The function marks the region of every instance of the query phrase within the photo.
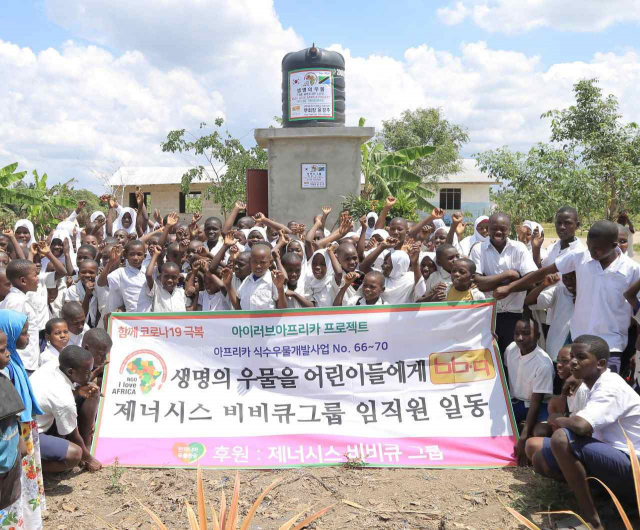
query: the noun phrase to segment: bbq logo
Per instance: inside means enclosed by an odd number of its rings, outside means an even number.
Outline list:
[[[496,375],[494,364],[490,350],[486,349],[480,349],[463,351],[440,353],[434,353],[429,356],[429,363],[430,379],[433,384],[444,384],[465,383],[493,379]]]

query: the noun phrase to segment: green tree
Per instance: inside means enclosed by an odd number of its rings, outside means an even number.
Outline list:
[[[251,169],[266,169],[268,160],[266,151],[256,146],[248,149],[243,146],[239,139],[232,137],[228,130],[220,131],[224,122],[223,118],[216,118],[215,123],[216,129],[210,134],[196,137],[184,129],[170,131],[167,136],[167,140],[161,144],[162,151],[174,153],[189,153],[206,159],[207,165],[196,165],[184,174],[182,178],[182,193],[189,193],[190,184],[194,181],[208,181],[212,184],[206,188],[205,193],[207,199],[212,199],[215,203],[220,204],[223,213],[230,211],[236,200],[246,200],[246,170]],[[205,129],[206,123],[200,123],[200,129]],[[192,136],[196,139],[187,139]]]
[[[524,220],[551,221],[556,210],[563,205],[573,205],[589,224],[600,218],[614,220],[622,210],[637,210],[640,206],[640,139],[638,127],[635,123],[623,124],[618,113],[618,101],[611,95],[604,99],[595,79],[580,81],[573,86],[577,103],[567,109],[550,111],[542,115],[542,118],[552,118],[550,144],[538,143],[527,153],[514,152],[505,147],[474,155],[481,169],[503,184],[491,197],[497,208],[511,215],[514,224]]]
[[[412,169],[422,178],[422,183],[431,189],[435,189],[435,184],[443,176],[461,171],[462,167],[459,157],[460,150],[469,140],[468,134],[465,128],[448,121],[440,108],[420,108],[404,111],[399,119],[391,119],[383,122],[382,130],[377,137],[387,151],[397,151],[413,147],[428,145],[435,147],[434,152],[429,156],[412,162]]]
[[[4,214],[2,216],[15,214],[15,209],[19,204],[28,205],[37,205],[40,199],[39,195],[31,190],[23,186],[19,186],[27,173],[26,171],[16,172],[19,163],[14,163],[0,169],[0,210]]]

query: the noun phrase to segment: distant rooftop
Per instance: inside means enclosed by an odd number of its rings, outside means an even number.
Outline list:
[[[489,175],[481,171],[476,165],[476,161],[473,159],[461,159],[462,167],[462,171],[447,175],[438,181],[439,183],[454,184],[481,184],[496,185],[500,183],[489,177]],[[361,184],[364,184],[364,177],[362,174],[361,179]]]
[[[108,182],[109,186],[124,186],[172,184],[180,184],[182,180],[182,174],[193,168],[187,167],[139,166],[137,167],[120,167],[110,178]]]

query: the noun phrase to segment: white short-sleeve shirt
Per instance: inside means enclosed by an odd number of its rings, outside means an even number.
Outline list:
[[[51,427],[55,420],[58,433],[62,436],[66,436],[75,430],[77,426],[77,410],[73,392],[75,384],[61,371],[58,362],[48,362],[41,367],[31,376],[30,381],[36,400],[45,414],[36,416],[39,432],[46,433]]]
[[[246,277],[237,293],[242,310],[260,310],[275,309],[278,298],[278,292],[276,287],[273,283],[270,271],[267,271],[263,276],[256,278],[253,273]]]
[[[231,309],[226,296],[220,291],[210,295],[206,290],[204,291],[200,291],[198,297],[198,303],[201,307],[201,311],[227,311]]]
[[[176,286],[171,293],[162,287],[159,281],[155,280],[152,290],[145,286],[145,292],[152,300],[151,312],[186,312],[186,298],[184,288]],[[144,311],[144,308],[139,307],[138,311]]]
[[[607,370],[598,379],[588,393],[585,406],[575,414],[587,421],[593,428],[593,437],[615,448],[629,454],[622,428],[624,428],[636,451],[640,451],[640,397],[619,375]]]
[[[146,276],[143,270],[135,269],[128,264],[110,273],[107,278],[109,291],[108,308],[108,312],[114,312],[120,307],[124,305],[126,312],[137,312],[141,294],[146,285]]]
[[[555,263],[558,257],[572,251],[581,251],[586,249],[583,243],[577,238],[569,244],[569,246],[563,249],[561,247],[561,241],[559,240],[552,244],[547,250],[547,255],[541,261],[542,267],[545,267]]]
[[[555,374],[553,363],[545,351],[538,347],[527,355],[522,355],[517,345],[514,341],[507,348],[504,355],[505,363],[507,367],[511,397],[523,401],[528,405],[533,393],[546,394],[552,394]]]
[[[428,279],[425,283],[425,295],[430,294],[440,283],[444,283],[448,287],[452,285],[452,282],[450,273],[444,270],[442,267],[438,266],[438,270],[430,275]]]
[[[535,305],[529,306],[533,310],[548,310],[547,315],[547,321],[550,325],[546,341],[546,351],[551,359],[555,362],[557,358],[559,350],[565,345],[570,332],[570,325],[575,309],[574,297],[567,289],[563,283],[558,283],[542,291],[539,296]]]
[[[555,264],[561,274],[576,271],[577,293],[574,314],[570,325],[572,339],[584,334],[596,335],[604,339],[612,351],[624,351],[628,341],[628,329],[630,325],[633,310],[624,297],[624,292],[636,281],[640,278],[640,265],[621,253],[617,248],[617,259],[604,270],[599,261],[593,260],[588,250],[565,253],[556,260]]]
[[[51,318],[48,306],[48,295],[47,288],[54,288],[56,285],[55,272],[40,272],[38,279],[38,286],[36,291],[27,293],[27,297],[37,316],[37,324],[39,330],[44,330],[47,322]]]
[[[508,239],[504,249],[499,253],[489,239],[484,242],[473,247],[470,254],[470,259],[476,264],[476,273],[491,276],[515,269],[521,276],[539,270],[526,246],[520,242]],[[527,292],[516,292],[497,302],[497,313],[522,313]],[[491,293],[487,293],[487,298],[491,298]]]
[[[80,280],[78,282],[67,289],[64,295],[64,303],[71,301],[75,301],[81,304],[83,303],[85,297],[86,291]],[[89,302],[89,311],[86,317],[86,323],[90,322],[92,326],[96,327],[98,323],[97,320],[98,303],[96,293],[97,284],[95,284],[94,291]]]
[[[83,329],[81,333],[77,335],[71,332],[69,332],[69,340],[68,345],[73,345],[82,347],[82,343],[83,339],[85,333],[90,330],[90,327],[85,322]]]
[[[578,388],[575,392],[573,396],[567,396],[567,406],[571,416],[575,416],[579,411],[583,409],[586,403],[589,392],[588,387],[583,383]]]
[[[38,320],[37,313],[26,294],[11,286],[8,294],[0,304],[0,309],[12,310],[26,315],[29,325],[28,329],[29,343],[26,348],[18,351],[21,359],[26,369],[32,371],[37,369],[39,365],[40,350]]]

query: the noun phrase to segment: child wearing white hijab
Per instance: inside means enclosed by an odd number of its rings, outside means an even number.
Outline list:
[[[367,241],[370,239],[376,230],[375,227],[378,219],[378,215],[374,212],[369,212],[366,217],[367,225],[365,236]]]
[[[375,238],[375,241],[379,244],[383,241],[387,239],[389,236],[388,232],[384,229],[377,229],[372,231],[371,237],[367,238],[368,239]],[[384,250],[378,257],[375,261],[371,268],[376,271],[382,272],[382,265],[385,257],[389,252],[388,250]],[[363,254],[366,258],[375,248],[375,247],[369,250],[365,250]]]
[[[476,243],[482,243],[488,239],[488,224],[489,216],[479,216],[474,223],[474,232],[472,235],[465,238],[461,241],[459,250],[462,255],[468,257],[470,254],[471,250]],[[482,223],[483,227],[479,227]],[[479,228],[483,231],[479,231]]]
[[[118,217],[113,225],[112,232],[114,235],[117,230],[123,230],[130,234],[137,234],[136,223],[137,216],[136,212],[133,208],[127,207],[122,207],[118,212]],[[123,224],[123,218],[125,214],[129,214],[131,218],[131,223],[127,228]]]
[[[26,219],[19,219],[15,224],[14,228],[14,232],[15,236],[18,241],[24,241],[27,245],[29,249],[32,244],[36,242],[35,235],[34,225],[30,220]],[[25,229],[29,236],[28,242],[26,239]]]
[[[409,271],[410,263],[410,259],[408,254],[402,250],[392,250],[385,256],[382,267],[382,272],[385,277],[385,289],[381,296],[385,303],[390,304],[398,304],[411,303],[414,286],[414,273]]]

